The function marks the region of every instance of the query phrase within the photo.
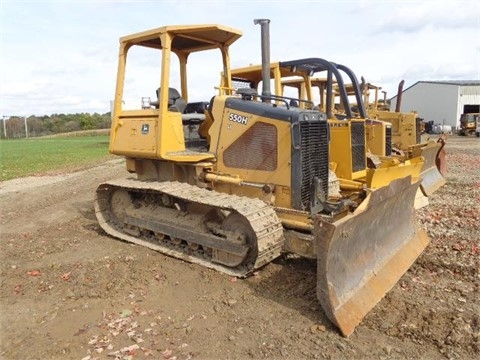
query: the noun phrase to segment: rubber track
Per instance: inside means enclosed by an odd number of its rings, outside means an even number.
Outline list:
[[[260,200],[219,193],[188,184],[173,181],[163,182],[147,182],[134,179],[119,179],[121,180],[110,181],[99,185],[96,192],[95,207],[96,216],[102,229],[110,235],[128,242],[134,243],[189,262],[199,264],[233,276],[244,277],[271,261],[280,255],[284,242],[283,227],[273,208]],[[110,222],[109,205],[109,194],[115,187],[129,191],[149,193],[165,193],[188,202],[199,203],[223,210],[236,211],[247,219],[255,232],[257,237],[258,249],[258,255],[254,264],[232,268],[206,260],[207,259],[190,255],[170,246],[155,243],[130,235],[117,228],[114,222]]]

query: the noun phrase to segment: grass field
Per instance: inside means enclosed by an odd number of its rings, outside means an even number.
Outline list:
[[[80,136],[78,137],[38,138],[0,141],[0,181],[16,178],[34,175],[41,175],[76,170],[93,165],[99,161],[116,158],[115,156],[109,154],[108,149],[109,136]]]

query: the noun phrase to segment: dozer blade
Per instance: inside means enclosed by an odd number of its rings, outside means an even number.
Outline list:
[[[421,184],[421,188],[423,192],[428,197],[445,184],[445,179],[442,175],[437,166],[437,154],[442,156],[443,162],[442,166],[446,169],[444,152],[443,151],[443,144],[439,142],[431,142],[422,148],[421,155],[425,159],[423,167],[421,173],[422,180]]]
[[[374,189],[388,185],[392,180],[408,176],[412,176],[412,181],[418,181],[424,164],[424,158],[421,156],[417,156],[398,165],[394,166],[377,168],[378,169],[367,169],[367,187]],[[429,204],[428,198],[419,187],[417,190],[414,204],[414,208],[417,210],[426,206]]]
[[[446,141],[446,140],[445,136],[441,136],[437,141],[438,144],[440,144],[440,149],[438,150],[435,162],[437,167],[441,174],[445,177],[448,169],[447,166],[446,158],[446,154],[444,148]]]
[[[367,182],[367,187],[371,189],[381,188],[389,184],[392,180],[406,177],[411,176],[413,181],[417,181],[420,177],[421,171],[424,165],[425,161],[423,157],[419,156],[406,161],[403,163],[397,165],[382,167],[374,169],[367,169],[367,174],[366,178]]]
[[[317,296],[328,317],[340,330],[344,336],[349,336],[364,317],[384,296],[410,267],[429,243],[428,235],[416,225],[414,209],[414,201],[419,182],[412,184],[410,177],[393,180],[389,186],[373,190],[353,213],[333,223],[326,222],[319,216],[315,216],[314,229],[317,245]]]
[[[419,187],[416,192],[416,194],[414,206],[415,210],[416,210],[420,209],[429,205],[429,200],[428,198]]]

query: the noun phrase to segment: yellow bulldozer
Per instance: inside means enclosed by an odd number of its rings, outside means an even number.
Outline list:
[[[291,107],[283,97],[272,96],[268,86],[264,87],[259,101],[252,100],[251,91],[228,94],[233,88],[230,66],[230,46],[243,35],[240,30],[214,25],[165,26],[120,38],[119,59],[109,149],[111,153],[125,157],[127,169],[134,177],[101,183],[96,190],[95,209],[100,226],[111,236],[238,277],[245,277],[287,251],[317,260],[317,296],[327,315],[344,336],[349,336],[364,317],[409,268],[429,242],[428,235],[417,226],[412,203],[419,185],[408,177],[394,180],[387,186],[376,189],[360,188],[335,196],[329,196],[330,173],[329,126],[325,112]],[[187,73],[199,56],[203,76],[205,59],[201,54],[221,56],[223,87],[208,101],[189,101],[188,95],[194,91]],[[139,63],[146,76],[145,87],[155,86],[157,98],[151,101],[144,95],[139,108],[127,108],[127,86],[138,86],[139,72],[131,72],[127,58],[136,48],[142,59]],[[261,26],[262,64],[269,64],[269,19],[253,21]],[[144,67],[148,64],[161,64],[157,69]],[[343,152],[353,152],[347,141]],[[268,78],[268,66],[264,65],[264,80]]]
[[[362,107],[363,103],[360,94],[360,87],[353,72],[348,68],[320,58],[310,58],[280,62],[273,62],[269,64],[269,74],[274,87],[274,95],[289,101],[291,106],[297,106],[303,109],[310,109],[317,108],[326,114],[329,125],[330,139],[329,143],[330,157],[330,164],[339,181],[341,190],[345,190],[364,187],[377,188],[387,185],[394,179],[411,175],[413,181],[419,179],[424,160],[421,156],[401,160],[391,155],[391,124],[366,118],[366,114]],[[263,65],[252,65],[231,70],[234,86],[239,91],[254,90],[253,94],[257,93],[259,88],[263,86],[262,73]],[[347,88],[344,84],[341,72],[345,72],[357,89],[357,105],[359,114],[354,114],[351,108]],[[427,205],[428,201],[419,189],[415,202],[416,208]],[[317,85],[321,87],[320,103],[315,106],[312,91]],[[293,98],[285,96],[284,90],[291,87],[297,88]],[[319,73],[326,73],[331,75],[321,79],[311,77]],[[347,147],[353,151],[343,151]],[[334,102],[336,97],[340,98],[338,102]],[[277,105],[283,103],[277,100]]]
[[[458,134],[464,136],[471,136],[475,135],[480,138],[480,113],[463,113],[460,117],[460,128]]]
[[[369,125],[366,129],[367,133],[367,142],[371,151],[375,154],[382,156],[394,156],[402,162],[410,162],[414,163],[422,180],[420,187],[421,191],[417,195],[416,209],[428,204],[428,197],[445,184],[445,176],[447,169],[445,153],[445,137],[441,136],[437,141],[430,140],[425,142],[421,141],[421,120],[415,112],[405,113],[400,112],[401,96],[403,83],[400,83],[397,107],[396,111],[390,111],[386,103],[386,93],[383,103],[379,99],[379,92],[382,88],[365,82],[363,78],[361,84],[350,83],[343,85],[348,97],[355,96],[355,103],[345,105],[340,101],[332,107],[332,113],[339,114],[345,114],[345,106],[350,106],[356,117],[366,117]],[[317,89],[319,100],[319,108],[325,109],[327,89],[327,78],[310,78],[310,87]],[[315,97],[314,93],[307,93],[302,80],[297,79],[284,81],[284,86],[296,88],[301,97],[310,96]],[[335,97],[341,97],[341,89],[338,84],[334,84],[331,90]],[[370,101],[370,91],[374,91],[374,102]],[[423,163],[418,162],[419,158],[423,158]],[[391,165],[396,165],[395,160]],[[349,72],[349,68],[343,67]]]
[[[421,189],[426,196],[429,196],[446,183],[445,178],[447,170],[446,154],[444,147],[446,143],[446,139],[443,135],[436,141],[432,140],[422,141],[421,136],[422,130],[422,120],[417,113],[413,111],[406,113],[400,111],[401,107],[404,81],[402,80],[398,86],[396,107],[394,111],[390,111],[389,107],[386,100],[386,94],[385,92],[383,102],[379,102],[379,92],[382,88],[369,83],[366,83],[363,79],[362,86],[365,104],[368,104],[367,109],[367,113],[370,118],[388,122],[392,125],[392,148],[395,153],[404,158],[409,159],[419,156],[424,157],[425,161],[421,173],[422,180]],[[374,92],[374,101],[370,101],[370,91]]]

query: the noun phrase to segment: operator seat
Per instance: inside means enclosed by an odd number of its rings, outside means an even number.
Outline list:
[[[169,106],[168,110],[177,112],[184,113],[187,104],[183,98],[181,96],[177,89],[173,88],[169,88],[168,91],[168,106]],[[159,98],[160,90],[162,88],[158,88],[156,92],[157,96],[157,100]]]

